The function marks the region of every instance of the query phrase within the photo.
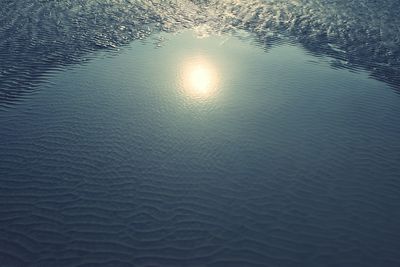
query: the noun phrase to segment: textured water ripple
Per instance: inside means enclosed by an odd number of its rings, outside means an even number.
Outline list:
[[[349,83],[347,78],[320,90],[311,82],[303,88],[280,65],[273,74],[283,78],[276,91],[262,86],[267,96],[257,91],[265,80],[246,79],[246,91],[239,94],[240,101],[230,100],[227,112],[218,119],[207,121],[208,128],[197,139],[189,135],[199,129],[195,119],[186,125],[169,113],[173,106],[183,113],[184,109],[178,102],[168,103],[168,97],[153,97],[166,92],[150,86],[141,88],[139,73],[136,77],[136,91],[112,76],[102,79],[105,72],[97,67],[83,78],[72,71],[65,77],[51,78],[67,65],[86,62],[87,55],[99,49],[118,47],[132,40],[145,39],[154,32],[194,28],[199,35],[226,33],[238,34],[239,29],[254,33],[260,46],[268,49],[285,37],[301,43],[315,54],[336,56],[339,68],[359,65],[368,69],[378,63],[389,70],[375,73],[376,77],[396,85],[397,46],[390,45],[390,40],[397,44],[396,7],[387,2],[279,1],[186,1],[15,1],[2,1],[0,39],[0,103],[5,108],[16,103],[41,82],[51,79],[41,100],[0,114],[0,265],[13,266],[345,266],[399,266],[399,164],[399,104],[393,95],[375,92],[361,78],[356,82],[366,85],[363,91]],[[378,51],[382,51],[363,61],[363,49]],[[268,96],[282,104],[277,109],[269,109]],[[89,81],[78,88],[68,79]],[[373,28],[382,30],[382,39],[374,39],[377,35]],[[304,75],[315,74],[315,69],[305,70]],[[259,68],[254,76],[266,75]],[[297,101],[288,101],[293,94]]]
[[[302,44],[313,53],[333,57],[332,65],[336,67],[352,68],[361,67],[371,71],[371,76],[389,83],[398,89],[400,82],[400,23],[397,15],[400,11],[395,1],[340,1],[316,0],[312,1],[294,0],[290,1],[274,0],[266,1],[260,0],[242,1],[238,0],[204,1],[131,1],[127,0],[109,1],[80,1],[76,0],[54,1],[33,1],[29,0],[11,1],[2,0],[0,14],[0,105],[2,109],[17,102],[25,92],[30,91],[39,83],[46,80],[46,72],[71,64],[84,62],[89,56],[88,52],[106,48],[115,48],[134,40],[143,39],[155,32],[164,31],[177,31],[184,28],[193,28],[201,35],[243,30],[256,34],[260,46],[267,48],[277,44],[282,37],[289,37]]]
[[[399,196],[399,110],[398,100],[390,90],[379,90],[381,83],[360,78],[359,74],[333,70],[322,64],[331,80],[345,77],[337,83],[321,88],[310,79],[304,79],[305,85],[295,87],[291,69],[282,72],[280,63],[262,59],[262,66],[279,65],[270,69],[269,77],[279,75],[279,84],[261,87],[265,81],[262,69],[256,66],[256,73],[246,73],[248,79],[232,87],[237,98],[229,99],[224,110],[214,110],[205,124],[190,117],[193,121],[182,124],[182,117],[170,111],[177,109],[180,114],[187,111],[182,103],[170,98],[163,82],[142,86],[140,67],[121,71],[135,83],[124,83],[108,69],[134,57],[140,58],[139,45],[119,57],[105,58],[101,69],[95,61],[77,70],[58,73],[37,97],[19,108],[0,113],[0,262],[9,266],[283,266],[398,266],[400,262],[397,249],[400,243],[398,223],[400,217]],[[293,57],[290,62],[300,61],[307,77],[322,68]],[[246,90],[238,90],[244,83]],[[296,101],[288,101],[293,94]],[[350,82],[361,83],[358,87]]]

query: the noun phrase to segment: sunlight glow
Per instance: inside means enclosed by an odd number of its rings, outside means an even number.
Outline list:
[[[190,60],[183,65],[182,72],[181,80],[183,88],[186,94],[192,97],[201,98],[207,98],[215,94],[218,87],[218,74],[214,66],[208,62],[204,57],[198,57]]]

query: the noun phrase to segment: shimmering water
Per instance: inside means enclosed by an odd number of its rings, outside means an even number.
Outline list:
[[[21,1],[2,1],[0,14],[0,266],[400,266],[400,173],[399,20],[396,15],[399,8],[394,1],[180,1]]]

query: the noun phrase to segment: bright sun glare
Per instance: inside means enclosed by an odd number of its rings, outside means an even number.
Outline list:
[[[183,88],[188,95],[193,97],[200,98],[207,98],[215,94],[216,90],[218,86],[218,75],[216,70],[214,66],[207,61],[206,59],[201,57],[202,58],[195,58],[190,60],[183,65],[182,76],[182,82]]]

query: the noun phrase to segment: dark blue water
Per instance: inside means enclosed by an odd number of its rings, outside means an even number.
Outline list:
[[[161,3],[149,1],[21,1],[1,1],[0,18],[0,266],[317,266],[400,266],[400,160],[399,33],[396,2],[390,1],[174,1]]]

